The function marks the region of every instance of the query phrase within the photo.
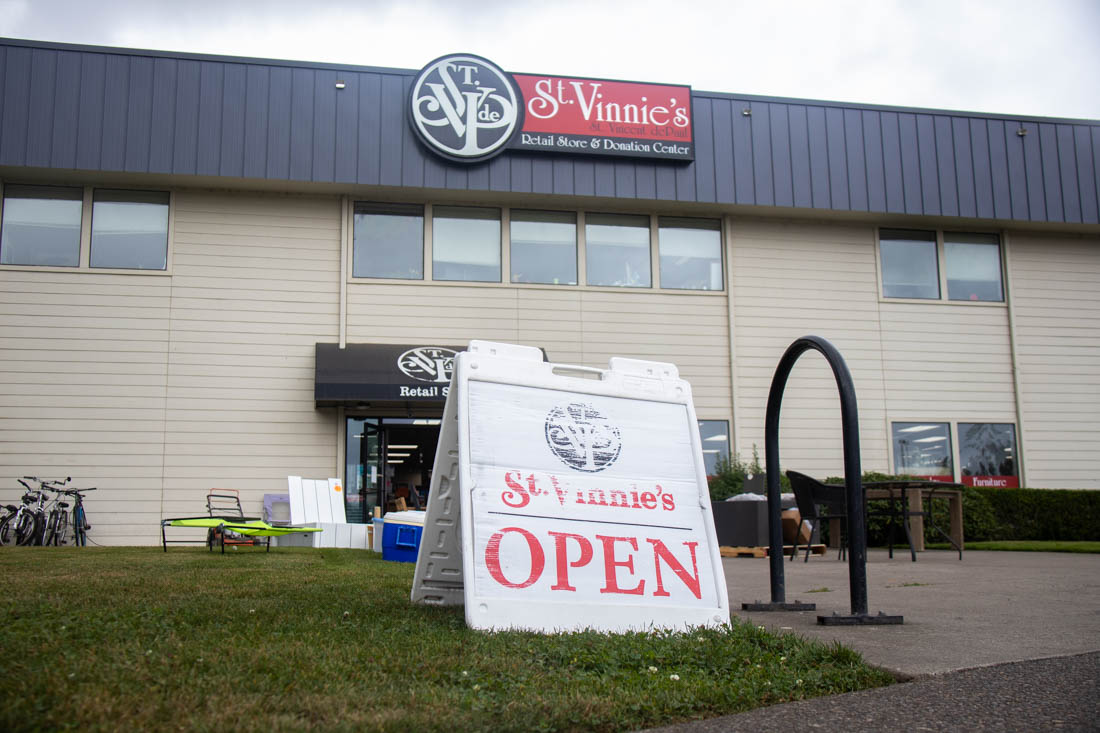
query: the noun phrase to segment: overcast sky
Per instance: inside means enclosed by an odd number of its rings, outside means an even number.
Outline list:
[[[355,0],[0,0],[0,37],[163,50],[417,69],[438,56],[458,51],[480,54],[509,71],[687,84],[698,90],[1012,114],[1100,119],[1100,0],[686,0],[672,1],[526,0]]]

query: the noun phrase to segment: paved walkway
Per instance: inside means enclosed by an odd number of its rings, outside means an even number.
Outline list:
[[[742,714],[659,729],[671,733],[815,729],[870,730],[1100,730],[1100,555],[1056,553],[967,552],[961,562],[953,551],[925,551],[912,563],[907,552],[897,552],[891,561],[885,551],[871,550],[867,563],[868,611],[904,616],[903,626],[821,626],[817,616],[851,612],[847,563],[838,562],[835,553],[785,563],[786,599],[817,603],[816,612],[742,612],[741,602],[770,601],[769,563],[766,559],[732,558],[723,560],[732,612],[778,632],[843,643],[861,653],[866,661],[910,682],[880,689],[774,706]]]

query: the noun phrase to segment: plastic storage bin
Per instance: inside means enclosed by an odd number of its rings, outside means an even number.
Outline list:
[[[381,553],[383,549],[383,540],[384,520],[380,517],[371,518],[373,522],[372,541],[372,550]]]
[[[391,512],[385,515],[383,522],[382,545],[382,552],[383,560],[403,562],[416,562],[424,527],[425,511],[405,511],[403,512]]]

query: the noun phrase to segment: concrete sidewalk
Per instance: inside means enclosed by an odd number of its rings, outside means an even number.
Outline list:
[[[901,679],[1007,662],[1100,651],[1100,555],[1066,553],[966,552],[961,562],[954,551],[924,551],[912,563],[908,551],[896,551],[892,561],[884,550],[870,550],[867,564],[868,612],[904,616],[904,625],[843,627],[817,625],[818,615],[847,614],[851,611],[847,562],[837,561],[835,551],[810,558],[809,563],[784,561],[786,599],[816,603],[816,612],[741,612],[741,602],[770,601],[769,561],[765,559],[731,558],[723,560],[731,609],[738,616],[778,632],[790,632],[825,641],[839,641],[861,653],[870,664],[889,670]]]
[[[714,733],[787,731],[805,728],[866,731],[939,730],[1100,730],[1100,555],[1056,553],[966,552],[961,562],[953,551],[925,551],[914,564],[906,550],[889,559],[885,550],[871,550],[867,562],[868,612],[904,616],[903,626],[821,626],[817,616],[851,613],[847,563],[837,561],[835,552],[784,563],[787,600],[817,603],[814,612],[742,612],[742,602],[771,600],[768,559],[732,558],[723,560],[732,612],[737,616],[780,633],[792,633],[826,642],[838,641],[861,653],[868,663],[887,670],[905,682],[885,688],[773,706],[740,714],[661,728],[667,733]]]

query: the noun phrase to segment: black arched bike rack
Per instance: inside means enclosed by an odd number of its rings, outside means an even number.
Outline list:
[[[808,350],[816,350],[823,354],[833,371],[840,397],[848,523],[848,552],[851,610],[851,616],[818,616],[818,623],[823,625],[902,624],[903,617],[882,614],[868,615],[866,568],[866,531],[862,488],[857,405],[852,378],[843,357],[829,341],[821,337],[810,335],[798,339],[790,345],[779,362],[771,384],[766,411],[765,434],[765,463],[769,525],[771,603],[743,603],[742,608],[749,611],[816,610],[815,604],[797,602],[789,603],[785,600],[784,552],[781,517],[779,449],[779,421],[782,398],[789,375],[799,357]]]

